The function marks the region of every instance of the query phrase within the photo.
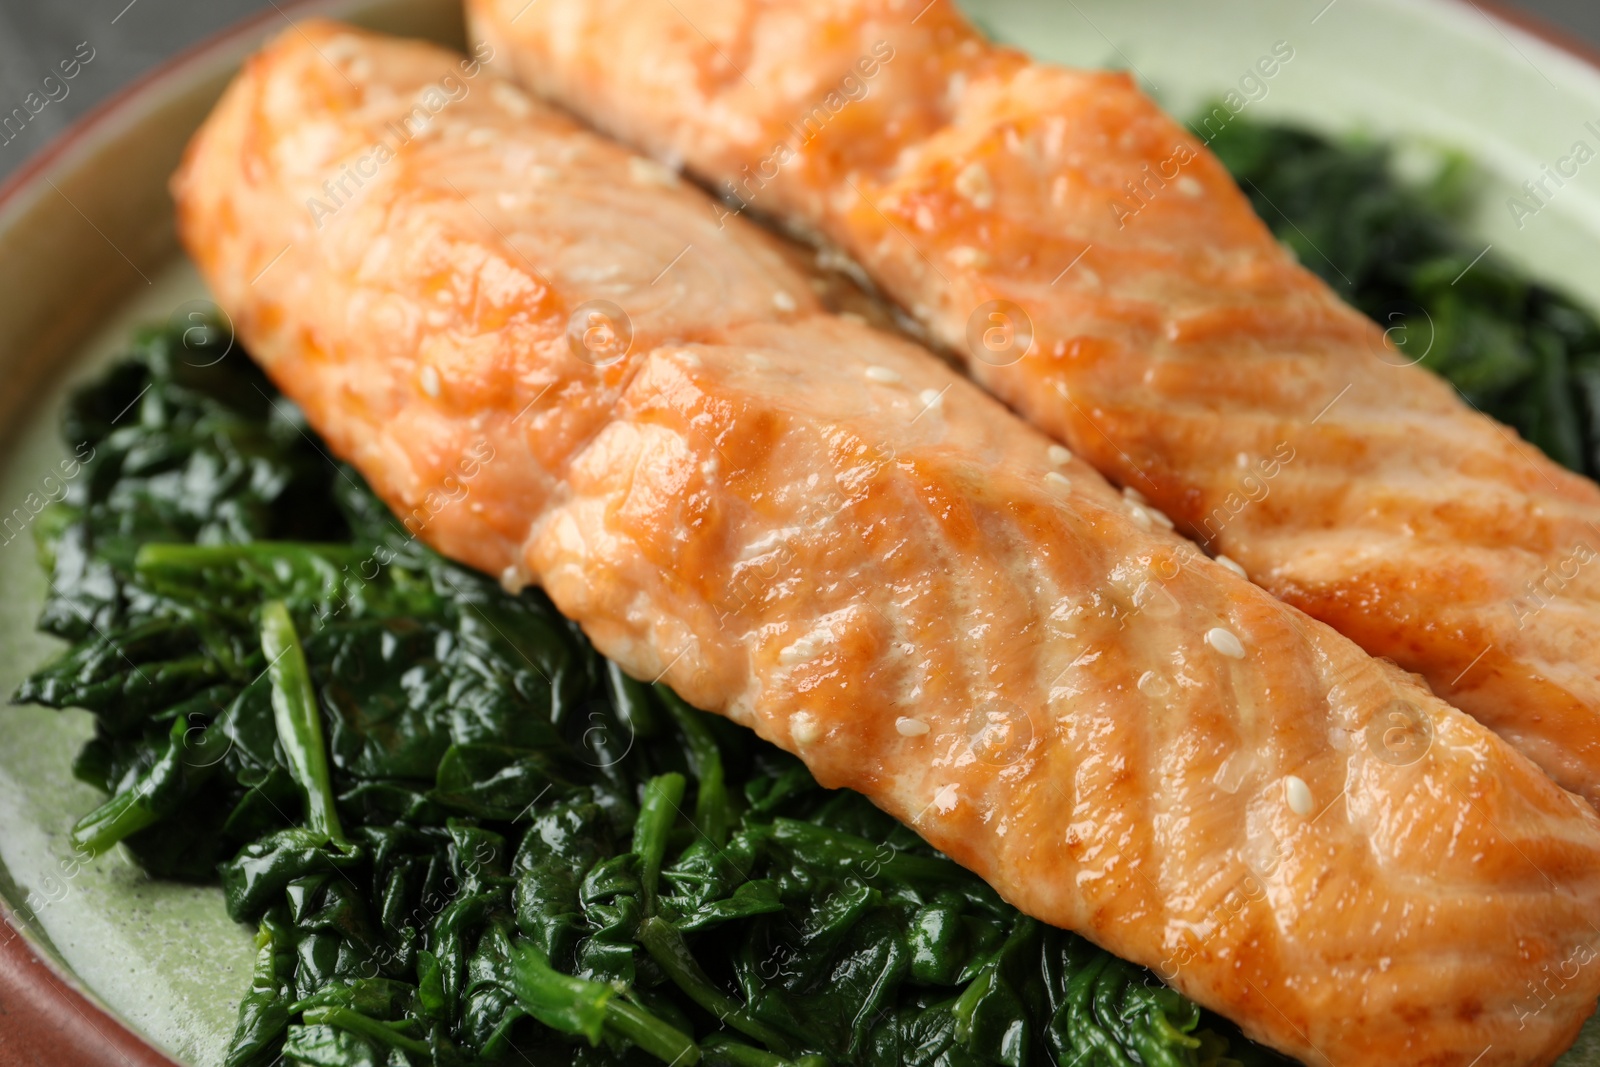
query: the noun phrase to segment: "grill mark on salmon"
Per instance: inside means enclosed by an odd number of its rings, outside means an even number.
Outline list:
[[[851,0],[799,6],[748,0],[547,0],[523,14],[521,0],[471,0],[474,33],[497,44],[497,61],[534,89],[624,140],[690,169],[755,212],[840,246],[947,347],[967,358],[972,375],[1036,426],[1073,448],[1116,484],[1136,487],[1212,552],[1226,554],[1275,594],[1426,679],[1437,693],[1502,731],[1566,787],[1600,804],[1600,566],[1600,487],[1563,469],[1455,396],[1280,247],[1215,156],[1121,75],[1053,67],[983,41],[948,0]],[[974,309],[999,298],[1024,308],[1035,332],[1033,353],[1001,367],[970,354],[967,330]],[[1272,486],[1293,505],[1235,507],[1237,455],[1258,459],[1283,443],[1297,457]],[[848,76],[864,87],[823,124],[796,124]],[[1352,530],[1376,536],[1352,551]],[[1473,500],[1469,507],[1441,506],[1440,497]],[[782,167],[760,167],[784,145]],[[740,77],[712,76],[731,63]]]
[[[1526,987],[1593,946],[1600,885],[1600,817],[1497,737],[1401,673],[1211,560],[914,343],[824,311],[783,253],[741,219],[718,220],[704,197],[506,85],[479,75],[330,217],[313,218],[306,201],[462,61],[448,52],[317,21],[302,23],[251,60],[193,141],[174,183],[182,238],[249,349],[328,441],[430,545],[516,585],[536,580],[608,657],[798,754],[824,784],[860,790],[1032,915],[1083,933],[1241,1023],[1250,1035],[1315,1064],[1546,1064],[1572,1040],[1600,990],[1600,968],[1585,967],[1526,1021]],[[628,309],[633,348],[602,367],[568,339],[574,311],[599,298]],[[1432,741],[1404,759],[1374,742],[1395,707],[1410,708]],[[488,454],[463,484],[459,458]],[[751,562],[776,559],[752,584]]]

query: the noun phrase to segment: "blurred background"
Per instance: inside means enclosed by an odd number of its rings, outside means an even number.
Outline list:
[[[53,90],[60,98],[49,100],[19,133],[0,144],[0,180],[73,120],[108,95],[173,54],[244,17],[275,6],[274,0],[83,0],[42,3],[37,0],[0,0],[0,116],[8,113],[39,87],[44,75],[56,73],[60,61],[80,60],[77,76]],[[1600,51],[1600,0],[1502,0],[1501,7],[1528,13],[1570,33]],[[1309,4],[1323,0],[1295,0]]]

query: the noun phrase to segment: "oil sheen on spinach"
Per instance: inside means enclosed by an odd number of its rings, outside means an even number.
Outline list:
[[[220,881],[230,915],[256,929],[257,961],[227,1060],[231,1067],[528,1063],[1062,1067],[1210,1067],[1278,1061],[1137,968],[1023,915],[856,794],[821,790],[798,762],[740,729],[621,674],[535,591],[516,596],[417,544],[219,329],[141,334],[128,359],[73,397],[62,426],[68,446],[94,457],[35,529],[51,591],[39,624],[69,647],[21,686],[18,701],[89,710],[98,728],[74,768],[109,797],[74,830],[79,848],[96,854],[121,843],[156,877]],[[1214,144],[1286,242],[1371,315],[1422,309],[1438,332],[1424,362],[1569,466],[1595,474],[1600,330],[1579,306],[1486,258],[1452,287],[1477,250],[1452,231],[1457,171],[1421,190],[1394,181],[1381,151],[1236,120]]]

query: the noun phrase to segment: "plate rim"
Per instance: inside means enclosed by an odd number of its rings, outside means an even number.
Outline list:
[[[1481,13],[1498,20],[1572,56],[1600,72],[1600,43],[1592,43],[1563,28],[1544,16],[1513,8],[1499,0],[1450,0],[1458,6],[1475,8]]]

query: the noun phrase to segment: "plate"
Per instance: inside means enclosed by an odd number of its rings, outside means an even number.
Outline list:
[[[1469,0],[1221,0],[1203,5],[1164,0],[971,0],[965,6],[990,33],[1056,62],[1129,68],[1176,114],[1187,116],[1215,99],[1214,125],[1245,118],[1293,119],[1323,130],[1367,132],[1411,150],[1460,149],[1480,164],[1486,185],[1472,228],[1488,248],[1600,308],[1600,159],[1557,184],[1545,176],[1581,142],[1600,150],[1600,64]],[[55,436],[55,416],[68,389],[115,356],[135,324],[183,315],[206,293],[177,252],[165,182],[186,142],[243,56],[290,20],[316,14],[459,45],[462,19],[453,0],[324,0],[283,6],[184,55],[95,112],[23,167],[0,190],[0,459],[0,689],[7,693],[54,649],[31,626],[46,587],[32,554],[31,511],[59,487],[64,449]],[[70,761],[91,727],[87,715],[18,707],[0,713],[0,906],[60,981],[37,970],[19,979],[18,941],[1,929],[0,1002],[30,1002],[43,1023],[0,1037],[0,1058],[20,1039],[48,1052],[40,1061],[67,1064],[116,1061],[117,1019],[176,1060],[203,1067],[220,1063],[253,962],[252,931],[226,920],[219,890],[147,880],[119,850],[88,864],[76,863],[66,839],[73,821],[102,798],[70,777]],[[1592,1023],[1562,1064],[1600,1066],[1600,1023]],[[1288,53],[1268,78],[1257,61]]]

